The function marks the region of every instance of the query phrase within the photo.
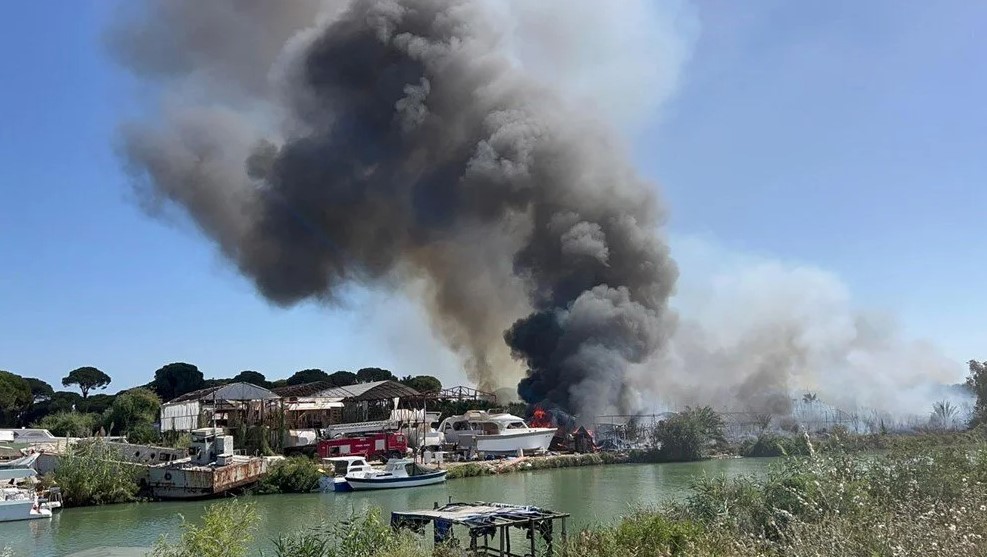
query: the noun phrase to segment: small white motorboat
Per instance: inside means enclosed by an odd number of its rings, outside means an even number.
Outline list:
[[[388,461],[383,470],[371,470],[345,475],[345,481],[355,490],[389,489],[411,487],[417,487],[441,483],[446,481],[447,471],[428,468],[420,465],[409,459],[393,459]]]
[[[372,466],[368,464],[363,457],[332,457],[323,459],[324,465],[331,476],[324,476],[320,482],[321,491],[347,492],[353,490],[351,486],[346,482],[345,476],[352,474],[358,474],[375,470]]]
[[[52,509],[46,501],[42,501],[33,487],[23,487],[21,483],[33,482],[37,473],[31,468],[7,468],[0,470],[0,522],[48,518],[52,517]]]

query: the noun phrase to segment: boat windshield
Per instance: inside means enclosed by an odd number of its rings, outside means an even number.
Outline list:
[[[507,429],[527,429],[528,427],[524,422],[520,421],[513,421],[515,422],[511,422],[507,425]]]
[[[421,466],[416,463],[409,463],[405,466],[405,470],[408,476],[414,476],[427,474],[434,471],[428,469]]]
[[[500,433],[500,428],[498,424],[494,422],[472,422],[473,430],[481,432],[485,435],[496,435]]]

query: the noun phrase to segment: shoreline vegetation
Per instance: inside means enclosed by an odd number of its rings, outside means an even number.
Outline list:
[[[861,435],[837,427],[824,435],[784,434],[764,430],[757,438],[731,444],[724,438],[722,417],[707,406],[683,411],[660,422],[642,435],[650,448],[611,452],[565,454],[445,463],[449,480],[463,478],[547,469],[631,463],[662,463],[698,461],[713,458],[807,456],[817,453],[852,453],[970,446],[987,442],[987,425],[964,431],[930,431],[913,434],[878,433]],[[110,448],[97,440],[77,444],[63,457],[60,466],[46,480],[62,487],[67,507],[131,502],[145,498],[140,488],[139,466],[117,461]],[[306,493],[316,490],[324,473],[318,461],[306,456],[292,456],[271,462],[269,473],[248,491],[255,494]]]
[[[557,554],[563,557],[700,556],[752,556],[821,555],[846,557],[862,555],[888,557],[919,555],[973,556],[987,554],[987,443],[966,436],[960,444],[924,447],[917,443],[901,444],[882,454],[859,454],[841,450],[819,451],[810,442],[808,456],[785,456],[764,475],[729,478],[697,476],[685,501],[635,510],[613,522],[572,534]],[[271,541],[274,549],[262,555],[305,557],[413,557],[466,555],[461,547],[431,547],[419,537],[391,530],[378,510],[363,517],[355,517],[293,533],[284,533]],[[159,540],[153,555],[163,557],[194,555],[205,557],[245,557],[258,518],[250,497],[210,504],[201,525],[186,523],[179,538]],[[223,540],[222,545],[211,544],[211,540]]]

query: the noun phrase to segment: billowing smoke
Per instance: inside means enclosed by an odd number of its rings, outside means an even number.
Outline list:
[[[357,1],[324,9],[316,2],[218,1],[163,1],[146,4],[110,34],[115,51],[143,82],[163,89],[160,108],[122,127],[122,151],[130,172],[152,207],[180,206],[269,301],[286,306],[309,298],[332,301],[347,283],[397,288],[422,281],[432,325],[454,349],[466,355],[470,377],[485,388],[496,386],[508,352],[528,368],[518,392],[529,402],[548,402],[583,414],[631,409],[625,381],[629,366],[646,361],[664,347],[674,324],[666,305],[678,274],[659,231],[663,216],[652,186],[638,177],[611,132],[587,109],[525,74],[505,51],[506,40],[485,2],[439,0]]]
[[[786,416],[809,410],[801,398],[807,393],[848,413],[883,412],[900,419],[906,416],[928,416],[934,402],[946,399],[961,407],[969,397],[942,387],[962,380],[964,366],[948,358],[931,343],[909,339],[890,315],[858,310],[846,285],[835,274],[811,265],[788,262],[726,250],[706,240],[678,237],[673,244],[684,273],[672,306],[683,315],[667,348],[658,358],[630,371],[631,388],[653,398],[642,405],[674,410],[687,405],[711,404],[720,409]]]

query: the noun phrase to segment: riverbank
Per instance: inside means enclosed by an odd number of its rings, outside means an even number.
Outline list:
[[[564,557],[618,557],[644,555],[704,556],[803,555],[849,556],[864,555],[896,557],[934,555],[962,557],[987,554],[987,448],[981,445],[964,448],[948,447],[894,452],[865,458],[844,453],[785,458],[766,475],[727,478],[703,475],[694,478],[691,493],[682,501],[636,511],[612,525],[586,529],[571,537],[559,553]],[[278,536],[274,556],[300,555],[299,547],[322,548],[303,554],[311,557],[348,556],[416,557],[462,555],[446,547],[434,552],[418,538],[390,530],[380,512],[372,512],[359,519],[336,523],[330,527]],[[212,513],[238,513],[237,531],[246,537],[257,520],[255,512],[241,503],[218,503]],[[192,550],[197,555],[238,557],[249,553],[211,553],[182,539],[157,555],[169,556]],[[207,521],[207,527],[226,528],[221,521]],[[210,534],[222,538],[222,531]]]
[[[479,476],[504,474],[535,470],[552,469],[627,463],[632,461],[630,455],[625,453],[615,453],[599,452],[597,453],[552,455],[538,456],[529,456],[492,460],[448,463],[440,466],[448,471],[447,478],[451,480]]]
[[[552,509],[565,509],[573,514],[567,526],[571,532],[616,520],[630,509],[661,505],[670,500],[683,500],[688,495],[691,479],[704,475],[729,477],[766,474],[778,459],[723,459],[689,463],[612,466],[587,466],[465,478],[423,488],[343,493],[311,493],[268,496],[240,496],[237,500],[254,502],[261,519],[248,555],[257,556],[261,550],[269,557],[274,549],[271,540],[281,533],[317,528],[323,523],[336,524],[379,507],[385,520],[392,511],[432,508],[433,504],[454,501],[498,501],[517,504],[530,504]],[[60,557],[82,551],[101,554],[94,549],[104,547],[150,546],[163,534],[174,541],[180,533],[183,521],[201,525],[204,511],[217,500],[195,500],[97,506],[63,509],[51,520],[0,524],[0,537],[14,549],[15,557]]]

